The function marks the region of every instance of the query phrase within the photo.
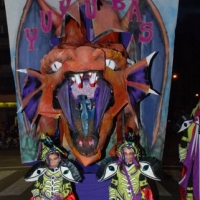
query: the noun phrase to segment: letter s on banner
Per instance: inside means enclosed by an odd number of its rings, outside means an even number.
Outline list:
[[[152,31],[153,23],[151,22],[144,22],[146,23],[142,23],[139,28],[143,33],[146,32],[147,34],[147,36],[144,36],[144,34],[142,35],[143,34],[139,34],[139,42],[143,42],[148,43],[152,40],[153,36],[153,29]]]

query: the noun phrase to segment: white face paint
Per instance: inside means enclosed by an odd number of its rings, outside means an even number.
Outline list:
[[[134,153],[133,149],[131,148],[124,147],[123,150],[125,162],[128,164],[132,164],[133,163]]]

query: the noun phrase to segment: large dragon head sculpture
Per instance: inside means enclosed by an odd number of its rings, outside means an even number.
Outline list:
[[[17,71],[28,74],[28,80],[23,90],[23,99],[21,107],[19,111],[25,111],[26,115],[29,120],[31,125],[36,124],[37,128],[38,138],[43,132],[53,136],[59,130],[61,142],[70,147],[75,157],[85,166],[95,162],[100,159],[101,153],[112,130],[115,125],[117,128],[118,141],[122,139],[122,126],[125,134],[131,131],[137,134],[138,130],[137,118],[135,108],[138,101],[152,91],[149,85],[147,69],[154,54],[154,53],[136,63],[130,59],[121,41],[122,33],[118,32],[112,32],[104,34],[94,42],[90,42],[87,38],[86,30],[84,20],[79,23],[69,15],[65,19],[64,36],[60,38],[60,42],[47,54],[41,60],[40,72],[30,69],[20,69]],[[56,12],[53,11],[53,23],[57,31],[60,35],[59,28],[63,24],[62,19]],[[42,9],[52,9],[43,1],[38,1]],[[123,109],[123,116],[120,115]]]

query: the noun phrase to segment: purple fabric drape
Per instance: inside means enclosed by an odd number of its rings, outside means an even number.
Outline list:
[[[97,179],[96,174],[84,174],[84,178],[83,182],[76,184],[76,192],[78,196],[79,199],[77,200],[108,200],[109,198],[109,190],[110,180],[102,182],[98,182]]]

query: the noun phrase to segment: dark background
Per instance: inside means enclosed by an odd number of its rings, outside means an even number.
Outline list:
[[[172,79],[171,90],[170,94],[169,107],[169,119],[173,119],[182,114],[186,113],[190,113],[192,108],[194,107],[200,97],[194,94],[200,94],[200,30],[200,0],[179,0],[179,6],[177,24],[175,32],[174,54],[173,69],[173,74],[177,74],[177,79]],[[0,81],[0,95],[6,95],[15,94],[15,92],[13,76],[10,64],[10,57],[8,35],[4,2],[3,0],[0,0]]]
[[[179,6],[177,24],[175,32],[174,56],[173,69],[173,74],[177,74],[177,79],[172,79],[170,98],[169,105],[169,113],[168,117],[172,119],[173,118],[177,118],[177,115],[188,113],[190,114],[192,109],[196,104],[198,102],[199,96],[195,96],[196,94],[200,95],[200,0],[179,0]]]

